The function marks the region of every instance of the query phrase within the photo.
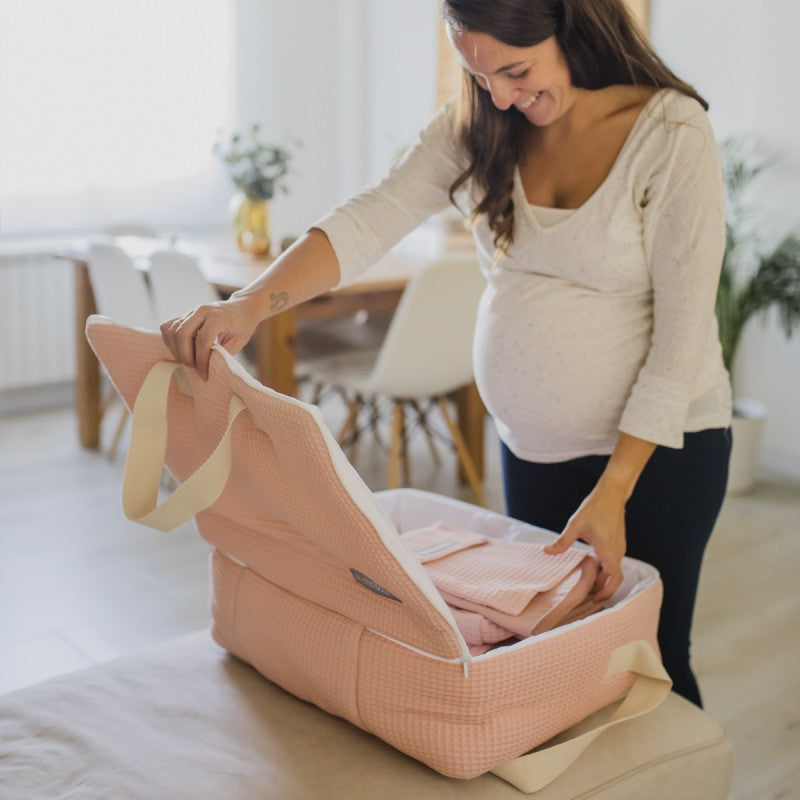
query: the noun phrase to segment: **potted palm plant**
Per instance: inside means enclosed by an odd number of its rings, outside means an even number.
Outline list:
[[[737,349],[747,322],[754,316],[775,309],[787,339],[800,325],[800,237],[794,232],[785,236],[776,244],[765,246],[758,233],[758,224],[752,204],[753,183],[769,165],[769,161],[754,158],[746,143],[740,139],[730,139],[722,145],[727,200],[726,245],[716,303],[716,311],[725,366],[732,378]],[[734,396],[733,446],[728,487],[728,493],[743,493],[752,488],[761,433],[767,410],[763,403],[756,400]]]

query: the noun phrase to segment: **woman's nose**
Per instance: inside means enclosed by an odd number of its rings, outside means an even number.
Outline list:
[[[502,80],[502,76],[490,81],[487,80],[487,88],[494,104],[499,110],[506,110],[512,105],[516,95],[517,90],[513,87],[509,86],[507,82]]]

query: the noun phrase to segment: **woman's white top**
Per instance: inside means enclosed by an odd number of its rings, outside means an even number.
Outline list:
[[[515,211],[514,242],[506,254],[496,255],[486,218],[477,219],[473,231],[478,258],[488,283],[479,308],[474,347],[475,380],[502,439],[519,458],[546,463],[611,452],[620,431],[666,446],[682,448],[684,432],[729,425],[731,413],[731,386],[722,362],[714,305],[725,242],[722,172],[714,135],[703,108],[694,100],[672,89],[656,93],[643,109],[605,181],[582,206],[556,219],[529,206],[517,171],[512,195]],[[466,163],[455,129],[453,106],[447,105],[437,114],[416,142],[380,183],[353,198],[315,224],[326,233],[339,259],[342,285],[348,283],[430,215],[447,207],[449,188]],[[471,207],[467,190],[457,197],[463,209]]]

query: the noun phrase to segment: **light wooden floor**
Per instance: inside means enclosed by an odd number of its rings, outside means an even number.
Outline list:
[[[72,413],[65,409],[0,420],[0,693],[58,674],[139,650],[208,625],[206,547],[189,525],[163,535],[124,520],[119,502],[123,456],[113,463],[78,447]],[[725,727],[735,747],[734,800],[774,800],[800,797],[800,485],[775,479],[762,482],[751,496],[727,498],[707,555],[695,624],[695,664],[709,713]],[[429,465],[421,435],[416,439],[412,483],[418,487],[470,499],[457,485],[450,461],[438,470]],[[496,437],[487,425],[488,505],[502,511]],[[384,459],[376,449],[363,447],[356,464],[371,489],[383,488]],[[341,412],[331,404],[326,412],[334,425]]]

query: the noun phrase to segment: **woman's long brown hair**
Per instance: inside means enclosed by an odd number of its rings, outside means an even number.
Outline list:
[[[453,32],[467,31],[487,34],[512,47],[530,47],[554,35],[565,56],[573,86],[592,90],[620,84],[675,89],[697,100],[707,110],[708,104],[691,86],[674,75],[655,53],[642,34],[622,0],[456,0],[442,0],[442,17]],[[474,77],[465,68],[458,105],[459,133],[469,158],[469,165],[450,187],[450,196],[453,203],[455,193],[471,179],[479,197],[471,217],[486,216],[496,247],[505,252],[514,241],[514,206],[512,198],[514,171],[522,156],[523,138],[529,123],[515,107],[502,111],[494,106],[489,93],[479,87]]]

